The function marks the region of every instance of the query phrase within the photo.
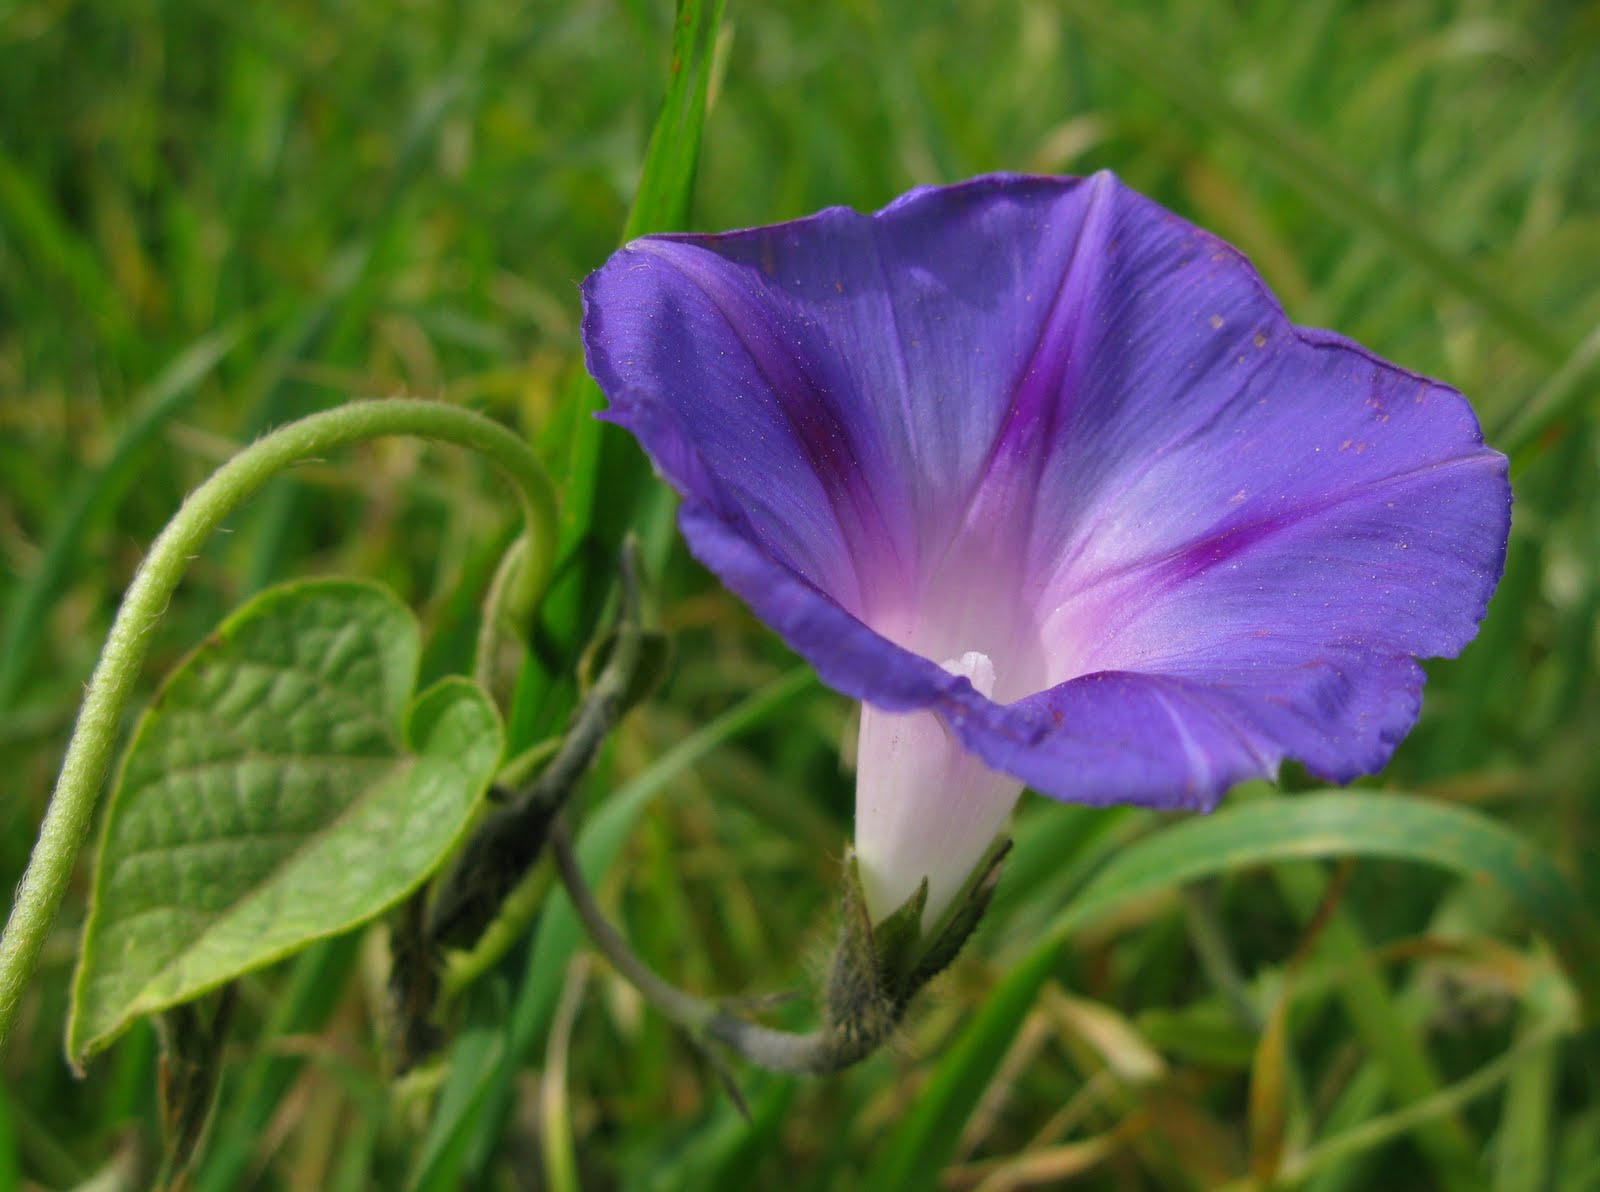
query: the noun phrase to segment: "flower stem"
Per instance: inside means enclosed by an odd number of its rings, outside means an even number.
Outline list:
[[[535,453],[511,431],[476,413],[447,404],[413,400],[360,401],[310,416],[277,430],[244,449],[194,491],[158,537],[126,593],[94,671],[40,834],[0,942],[0,1055],[4,1050],[20,1009],[22,993],[59,906],[91,821],[96,800],[110,765],[122,714],[148,649],[148,642],[191,558],[220,523],[271,478],[291,466],[340,447],[382,436],[404,434],[456,444],[486,455],[503,470],[518,489],[530,545],[527,561],[535,585],[542,590],[553,564],[556,494]]]
[[[555,865],[577,914],[595,945],[619,973],[695,1042],[716,1041],[760,1067],[783,1073],[820,1075],[838,1071],[859,1061],[876,1050],[886,1039],[844,1035],[832,1029],[800,1034],[765,1027],[727,1013],[720,1007],[670,984],[652,970],[630,947],[597,904],[584,879],[564,823],[558,820],[551,829],[550,844]]]

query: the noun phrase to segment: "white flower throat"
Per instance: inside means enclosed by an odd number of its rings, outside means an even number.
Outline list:
[[[890,713],[863,704],[858,755],[855,846],[868,910],[877,922],[909,899],[925,877],[930,884],[924,927],[936,922],[1007,821],[1024,784],[988,768],[956,739],[934,712]],[[996,687],[996,671],[989,655],[972,650],[941,664],[947,672],[967,678],[980,695],[991,697]]]

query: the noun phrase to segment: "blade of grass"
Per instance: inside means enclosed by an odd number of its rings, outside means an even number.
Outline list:
[[[741,1192],[759,1186],[757,1168],[763,1155],[770,1155],[781,1148],[780,1133],[801,1082],[792,1078],[759,1073],[752,1076],[743,1090],[748,1102],[749,1118],[744,1117],[729,1098],[718,1099],[697,1129],[685,1139],[673,1141],[672,1154],[659,1157],[651,1164],[649,1185],[653,1192]]]
[[[167,423],[193,396],[198,387],[239,343],[243,330],[237,326],[213,333],[192,344],[163,371],[136,402],[136,414],[118,438],[109,458],[96,470],[79,476],[62,504],[64,509],[50,530],[38,565],[7,604],[0,641],[0,717],[10,710],[14,696],[30,662],[47,639],[42,625],[77,561],[83,537],[95,520],[118,502],[135,479],[142,456]]]
[[[545,602],[545,631],[568,651],[586,636],[594,615],[606,603],[607,575],[623,532],[635,521],[642,485],[649,472],[639,451],[592,417],[602,406],[602,395],[592,378],[580,367],[573,370],[554,419],[541,438],[565,478],[560,556],[576,573]],[[683,230],[689,223],[715,45],[724,7],[723,0],[679,0],[676,10],[666,95],[649,141],[637,191],[623,229],[623,243],[645,233]],[[558,713],[548,697],[559,682],[526,682],[508,722],[512,748]],[[596,496],[606,493],[604,507],[597,509]]]
[[[473,1004],[467,1025],[455,1035],[448,1057],[448,1073],[418,1155],[418,1161],[406,1185],[409,1192],[448,1192],[462,1186],[460,1173],[467,1162],[468,1149],[475,1139],[470,1126],[483,1115],[485,1104],[496,1087],[494,1074],[504,1068],[507,1037],[503,991],[482,983],[467,992]]]
[[[1384,1108],[1389,1079],[1379,1064],[1370,1060],[1350,1079],[1321,1124],[1325,1132],[1345,1131],[1375,1116]],[[1370,1152],[1347,1157],[1341,1165],[1327,1165],[1305,1184],[1305,1192],[1359,1192],[1373,1185],[1375,1155]]]
[[[1572,350],[1564,338],[1506,294],[1504,286],[1483,275],[1477,267],[1435,239],[1418,221],[1372,192],[1339,161],[1291,127],[1264,113],[1234,102],[1177,47],[1140,22],[1094,0],[1063,0],[1062,6],[1090,36],[1096,46],[1134,76],[1207,124],[1227,129],[1249,145],[1291,183],[1334,215],[1352,221],[1381,238],[1387,247],[1478,307],[1503,333],[1549,365],[1560,365]]]
[[[1511,1072],[1494,1148],[1494,1192],[1538,1192],[1549,1185],[1553,1131],[1560,1063],[1555,1038],[1549,1038],[1542,1047],[1531,1049],[1526,1060]],[[1548,990],[1536,986],[1518,1028],[1518,1038],[1524,1042],[1537,1038],[1554,1015]]]
[[[1555,948],[1591,1014],[1600,1006],[1600,944],[1594,926],[1567,880],[1547,858],[1507,828],[1474,812],[1399,793],[1326,792],[1236,805],[1209,817],[1183,820],[1132,845],[1115,857],[1052,922],[1041,940],[1003,980],[937,1068],[924,1095],[887,1141],[871,1187],[908,1190],[932,1186],[953,1152],[961,1128],[987,1086],[1065,942],[1075,932],[1135,900],[1208,876],[1289,860],[1353,856],[1386,857],[1431,865],[1497,887],[1519,904]],[[1456,1103],[1427,1100],[1428,1110],[1395,1119],[1414,1126],[1443,1120]]]
[[[1031,938],[1049,921],[1049,907],[1057,906],[1128,839],[1141,820],[1132,808],[1097,809],[1068,805],[1038,809],[1017,820],[1013,852],[1008,858],[988,918],[1003,925],[996,936]],[[962,1055],[951,1054],[949,1072],[940,1066],[922,1100],[936,1102],[982,1078],[969,1074],[996,1069],[1012,1045],[1016,1030],[1054,967],[1055,949],[1048,964],[1036,950],[1030,951],[989,999],[1001,1005],[991,1012],[987,1001],[972,1031],[974,1038],[964,1042]],[[877,1177],[906,1186],[937,1169],[918,1169],[915,1158],[933,1138],[942,1138],[947,1130],[959,1134],[967,1113],[958,1111],[950,1121],[935,1114],[881,1153],[872,1170]]]
[[[1561,366],[1527,402],[1512,411],[1494,430],[1493,440],[1519,464],[1544,431],[1587,399],[1593,399],[1600,381],[1600,326],[1596,326],[1574,350]]]
[[[584,826],[577,839],[576,852],[586,880],[593,886],[611,866],[646,807],[676,776],[713,749],[763,723],[797,697],[816,689],[816,678],[809,668],[799,668],[785,675],[714,720],[663,755],[645,771],[612,794]],[[538,929],[529,970],[536,977],[523,1019],[533,1035],[542,1034],[553,1013],[560,991],[560,974],[583,938],[577,915],[563,891],[554,892]]]
[[[680,230],[688,225],[697,168],[715,45],[724,10],[724,0],[678,0],[667,93],[647,149],[638,190],[625,227],[624,241],[646,233]]]
[[[1570,1024],[1548,1024],[1539,1031],[1526,1037],[1477,1071],[1428,1098],[1369,1121],[1315,1145],[1285,1164],[1283,1177],[1286,1182],[1298,1182],[1331,1163],[1379,1146],[1412,1131],[1425,1122],[1456,1114],[1468,1104],[1491,1091],[1507,1079],[1535,1052],[1553,1047],[1560,1037],[1570,1031]]]
[[[371,1187],[373,1161],[378,1149],[382,1120],[378,1115],[353,1113],[347,1116],[350,1124],[342,1139],[339,1156],[328,1183],[328,1192],[364,1192]]]
[[[1443,1083],[1414,1026],[1399,1014],[1386,979],[1373,962],[1366,938],[1354,919],[1340,907],[1326,916],[1317,952],[1320,961],[1343,975],[1338,990],[1344,1009],[1366,1049],[1384,1072],[1395,1099],[1404,1104],[1416,1104],[1437,1094]],[[1448,1114],[1426,1120],[1419,1126],[1418,1139],[1446,1186],[1467,1191],[1481,1183],[1476,1173],[1478,1145],[1458,1118]],[[1276,866],[1273,875],[1286,899],[1304,921],[1318,914],[1328,886],[1320,870],[1300,863]]]
[[[1547,857],[1512,830],[1480,813],[1400,792],[1327,791],[1237,805],[1208,817],[1184,820],[1126,850],[1108,865],[1057,919],[1052,932],[1060,939],[1134,897],[1209,875],[1286,860],[1348,857],[1382,857],[1430,865],[1497,888],[1516,902],[1555,949],[1584,1004],[1587,1019],[1600,1013],[1600,931],[1566,878]]]
[[[56,1137],[48,1123],[23,1099],[13,1097],[8,1104],[0,1105],[0,1113],[9,1117],[8,1126],[12,1136],[13,1152],[9,1158],[18,1168],[34,1170],[49,1182],[64,1187],[77,1187],[89,1178],[90,1170],[71,1143]],[[29,1187],[19,1179],[13,1183],[0,1181],[0,1188],[11,1189]],[[0,1176],[4,1176],[7,1157],[0,1145]]]
[[[22,1168],[17,1146],[10,1107],[11,1093],[0,1084],[0,1188],[20,1188],[22,1184]]]
[[[423,176],[443,124],[465,100],[477,95],[469,66],[455,67],[421,94],[405,123],[396,162],[385,183],[375,214],[334,256],[322,290],[285,331],[267,355],[251,386],[255,396],[246,429],[252,437],[296,416],[313,412],[311,408],[294,408],[291,371],[326,339],[335,357],[361,333],[354,301],[370,278],[378,247],[389,234],[412,184]],[[282,570],[285,544],[297,517],[302,490],[291,481],[281,481],[268,489],[254,514],[253,551],[242,588],[246,594],[261,590]]]
[[[940,1173],[952,1158],[963,1127],[1011,1045],[1014,1037],[1055,966],[1059,949],[1053,941],[1030,952],[988,996],[949,1052],[937,1062],[931,1079],[909,1115],[900,1122],[881,1149],[862,1186],[885,1192],[916,1192],[938,1186]]]
[[[258,1160],[264,1132],[306,1061],[297,1055],[258,1054],[231,1078],[226,1077],[219,1103],[221,1110],[194,1183],[196,1192],[230,1192],[244,1185],[246,1174]],[[262,1037],[269,1039],[316,1033],[324,1027],[341,997],[357,961],[358,933],[314,945],[292,962],[288,983],[273,999],[273,1012]]]
[[[0,143],[0,227],[9,228],[17,243],[28,249],[48,271],[59,275],[115,348],[125,352],[131,344],[132,332],[123,298],[102,265],[99,255],[62,220],[58,208],[42,193],[34,177],[11,159]]]
[[[571,1038],[581,1006],[588,973],[588,957],[579,955],[568,964],[547,1047],[547,1058],[541,1084],[541,1135],[546,1183],[552,1192],[579,1192],[580,1186],[567,1081]]]

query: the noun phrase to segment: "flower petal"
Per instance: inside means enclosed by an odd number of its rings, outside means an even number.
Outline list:
[[[1341,781],[1380,767],[1416,717],[1422,675],[1412,656],[1455,654],[1473,634],[1501,570],[1510,510],[1504,458],[1484,447],[1470,408],[1455,391],[1389,365],[1339,337],[1293,327],[1240,253],[1103,175],[1087,180],[993,177],[908,195],[872,217],[838,209],[789,224],[717,236],[655,237],[631,244],[584,284],[589,365],[613,404],[607,416],[631,429],[686,500],[680,516],[689,546],[837,688],[893,712],[929,707],[985,762],[1059,798],[1204,807],[1239,778],[1272,773],[1286,755]],[[977,651],[995,660],[993,702],[931,661]]]
[[[949,550],[1020,390],[1044,394],[1059,383],[1055,361],[1076,337],[1070,316],[1094,276],[1084,228],[1126,193],[1108,174],[1090,181],[991,176],[952,188],[914,191],[873,217],[838,208],[790,224],[712,236],[648,237],[623,249],[585,283],[585,339],[590,367],[613,404],[606,416],[634,431],[673,486],[692,496],[869,624],[927,657],[1017,653],[1011,643],[961,640],[964,625],[992,622],[987,609],[949,608],[929,617],[925,607],[939,575],[961,560]],[[1014,537],[986,531],[973,540],[991,571],[1021,564]],[[1026,690],[1024,675],[1013,665],[1002,678],[1002,694]]]

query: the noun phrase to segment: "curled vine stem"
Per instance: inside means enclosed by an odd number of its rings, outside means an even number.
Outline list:
[[[224,519],[278,472],[337,448],[388,435],[409,435],[463,446],[488,457],[509,477],[519,494],[529,544],[521,584],[542,591],[552,569],[557,497],[535,453],[513,432],[472,411],[437,402],[394,399],[355,402],[301,419],[257,440],[212,474],[187,500],[157,538],[126,593],[94,671],[39,836],[0,943],[0,1055],[5,1048],[20,1009],[21,996],[63,896],[112,759],[118,726],[147,652],[151,632],[161,618],[189,560]]]
[[[1010,841],[998,840],[973,875],[951,912],[926,937],[916,934],[926,896],[925,888],[893,917],[874,927],[867,918],[853,863],[846,866],[843,928],[827,980],[821,1029],[800,1034],[763,1026],[728,1012],[725,1007],[689,993],[667,982],[639,958],[598,906],[584,878],[565,825],[558,819],[551,828],[550,844],[557,871],[591,940],[623,977],[698,1044],[717,1043],[761,1068],[790,1074],[825,1075],[845,1069],[875,1053],[895,1035],[914,995],[951,961],[975,927],[992,894]]]
[[[547,575],[537,574],[538,559],[534,543],[526,532],[514,541],[502,556],[485,596],[476,648],[474,679],[503,709],[509,706],[526,656],[529,628],[542,595]]]
[[[427,930],[431,947],[473,949],[501,912],[503,906],[541,856],[550,826],[589,768],[617,721],[638,695],[650,643],[661,638],[644,627],[644,600],[637,545],[631,536],[624,542],[619,565],[619,603],[613,629],[602,637],[604,659],[579,702],[566,731],[534,780],[487,817],[471,837],[433,900]]]

